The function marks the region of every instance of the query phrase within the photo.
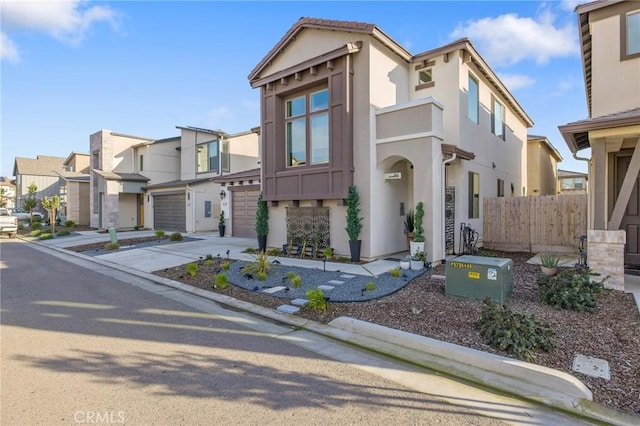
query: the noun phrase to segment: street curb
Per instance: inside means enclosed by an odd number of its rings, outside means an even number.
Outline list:
[[[455,377],[495,389],[585,418],[622,426],[638,426],[639,418],[628,413],[593,402],[591,392],[581,381],[567,373],[530,363],[496,355],[374,324],[348,317],[338,317],[327,325],[303,318],[281,313],[272,309],[199,288],[183,283],[61,248],[49,246],[37,241],[29,241],[45,248],[121,271],[159,284],[214,301],[223,305],[308,331],[383,354]]]

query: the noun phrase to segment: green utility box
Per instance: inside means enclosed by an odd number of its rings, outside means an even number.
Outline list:
[[[446,263],[446,272],[445,293],[449,295],[481,300],[490,296],[494,302],[503,304],[511,293],[513,284],[513,263],[512,259],[465,255],[451,260]]]

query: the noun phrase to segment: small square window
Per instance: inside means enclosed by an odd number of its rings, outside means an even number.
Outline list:
[[[432,70],[433,69],[429,68],[424,70],[420,70],[418,76],[418,84],[424,84],[433,81]]]

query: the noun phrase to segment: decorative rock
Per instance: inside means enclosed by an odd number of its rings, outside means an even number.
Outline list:
[[[300,309],[300,308],[295,306],[289,305],[281,305],[276,308],[277,312],[281,312],[287,314],[292,314],[297,313]]]
[[[288,287],[282,286],[277,286],[263,290],[263,292],[271,294],[275,293],[282,290],[286,289]]]
[[[344,284],[344,281],[335,280],[332,280],[328,281],[328,283],[329,285],[336,286]]]
[[[332,286],[326,285],[321,285],[317,287],[324,291],[329,291],[334,289],[336,287]]]
[[[309,302],[307,299],[301,298],[296,298],[291,301],[291,304],[297,306],[302,307],[306,306]]]
[[[347,274],[340,275],[340,278],[347,279],[351,279],[355,277],[355,275],[348,274]]]

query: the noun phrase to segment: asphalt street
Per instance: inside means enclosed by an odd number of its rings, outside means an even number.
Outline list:
[[[2,239],[0,246],[1,314],[1,403],[0,422],[4,425],[111,424],[143,425],[346,424],[388,425],[403,424],[490,425],[505,424],[577,424],[576,420],[524,402],[456,382],[423,369],[300,330],[220,306],[214,302],[191,295],[95,263],[52,252],[24,241]]]

